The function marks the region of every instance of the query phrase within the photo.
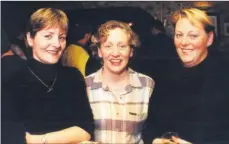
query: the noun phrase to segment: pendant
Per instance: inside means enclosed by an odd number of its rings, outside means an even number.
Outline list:
[[[53,90],[53,88],[49,88],[47,92],[47,93]]]

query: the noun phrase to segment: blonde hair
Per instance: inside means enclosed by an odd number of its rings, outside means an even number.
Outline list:
[[[171,20],[174,27],[175,27],[176,24],[179,19],[183,18],[187,18],[194,26],[198,26],[200,24],[203,26],[207,34],[208,33],[212,31],[214,31],[214,26],[210,18],[206,13],[205,11],[200,10],[196,8],[185,8],[180,10],[179,10],[173,13],[171,17]]]
[[[53,8],[40,8],[31,15],[27,26],[27,32],[30,32],[30,34],[33,38],[35,36],[38,31],[44,28],[49,27],[59,26],[62,29],[66,31],[67,34],[68,28],[68,19],[66,14],[61,10]]]
[[[92,36],[92,43],[98,48],[100,48],[102,42],[106,41],[108,36],[109,36],[109,31],[114,29],[119,28],[125,31],[129,36],[129,43],[131,47],[131,48],[135,48],[140,47],[141,44],[138,36],[131,28],[127,23],[119,21],[113,20],[112,20],[100,25],[96,34]]]

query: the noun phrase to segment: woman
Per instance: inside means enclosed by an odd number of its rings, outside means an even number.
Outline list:
[[[223,142],[228,143],[229,133],[229,115],[225,113],[229,113],[229,97],[228,99],[229,91],[228,83],[229,81],[228,71],[229,72],[228,64],[218,52],[214,51],[209,47],[213,44],[214,34],[214,27],[210,19],[205,12],[194,8],[190,8],[177,11],[172,16],[172,21],[175,27],[175,32],[174,41],[176,49],[181,61],[170,61],[165,64],[160,75],[158,75],[156,80],[157,84],[149,106],[149,116],[147,122],[147,129],[145,133],[145,143],[153,143],[161,144],[169,140],[159,138],[166,132],[174,132],[179,135],[180,139],[173,138],[174,141],[178,143],[185,143],[183,141],[199,144],[212,143],[219,143]]]
[[[90,140],[93,133],[93,117],[86,93],[86,87],[84,79],[78,70],[74,68],[62,67],[59,62],[58,62],[66,45],[66,36],[68,28],[68,19],[65,13],[60,10],[52,8],[41,8],[32,14],[29,21],[26,35],[28,44],[32,49],[32,57],[25,61],[23,65],[7,82],[3,82],[2,106],[3,114],[3,121],[4,125],[3,130],[3,141],[8,144],[15,143],[42,143],[46,144],[51,143],[78,143],[84,141]],[[16,56],[1,59],[5,64]]]
[[[118,21],[108,21],[100,26],[97,33],[94,38],[94,42],[98,49],[98,56],[102,59],[103,67],[96,72],[86,77],[86,82],[90,104],[94,115],[95,123],[95,141],[102,143],[142,143],[141,132],[143,124],[147,116],[148,102],[154,87],[154,81],[150,77],[136,72],[130,68],[128,66],[129,59],[133,56],[133,52],[134,48],[138,47],[140,43],[138,37],[126,23]]]

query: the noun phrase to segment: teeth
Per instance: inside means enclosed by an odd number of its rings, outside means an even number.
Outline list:
[[[194,51],[191,49],[182,49],[182,52],[187,53]]]
[[[111,62],[121,62],[121,60],[111,60]]]
[[[52,54],[57,54],[59,52],[55,51],[47,51]]]

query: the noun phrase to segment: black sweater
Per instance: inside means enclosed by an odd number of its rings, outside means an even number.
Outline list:
[[[180,61],[171,61],[159,64],[161,69],[160,69],[155,77],[155,88],[150,100],[149,111],[146,128],[144,132],[144,139],[146,144],[151,143],[153,139],[161,137],[163,133],[170,131],[178,133],[180,137],[195,144],[221,144],[220,142],[224,142],[223,144],[229,143],[229,70],[229,63],[225,61],[217,54],[213,53],[209,53],[208,57],[200,64],[191,68],[185,68]]]
[[[16,144],[24,143],[25,137],[25,131],[34,134],[42,134],[60,130],[74,126],[80,127],[93,135],[94,128],[93,121],[93,116],[86,93],[86,88],[84,79],[80,72],[76,68],[62,67],[60,64],[48,65],[43,64],[33,59],[29,59],[28,61],[24,61],[14,56],[9,57],[2,58],[2,70],[5,77],[2,82],[2,118],[3,127],[2,131],[3,135],[2,137],[3,143],[11,144],[12,143]],[[32,74],[28,67],[47,85],[51,86],[56,76],[56,81],[51,92],[47,92],[48,89]],[[21,64],[15,70],[13,62]],[[6,65],[11,63],[13,65]]]

